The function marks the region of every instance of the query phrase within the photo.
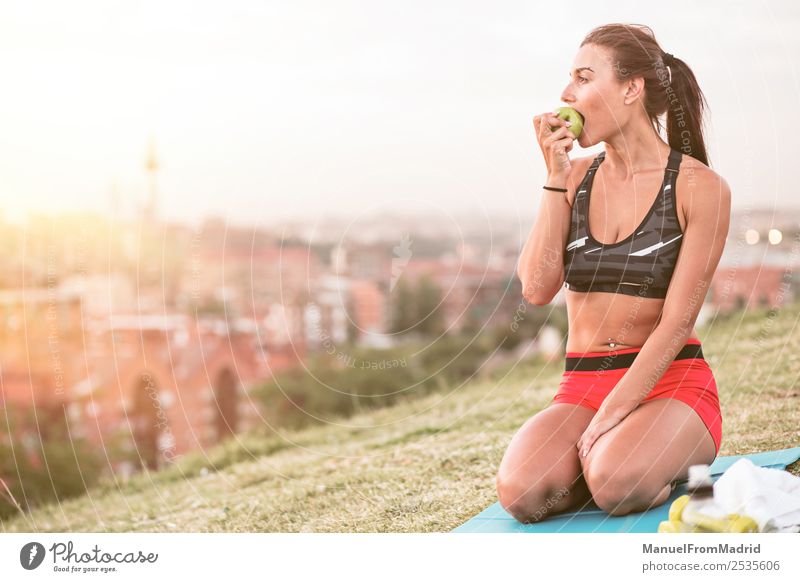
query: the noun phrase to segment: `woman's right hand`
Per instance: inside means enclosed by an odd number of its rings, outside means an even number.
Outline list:
[[[573,147],[574,136],[568,129],[569,125],[567,121],[558,117],[555,113],[550,112],[533,117],[534,124],[537,140],[543,153],[548,172],[548,179],[561,180],[566,180],[570,174],[571,164],[568,153]],[[557,128],[552,132],[550,126]]]

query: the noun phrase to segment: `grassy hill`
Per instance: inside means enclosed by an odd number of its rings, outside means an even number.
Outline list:
[[[4,531],[138,531],[399,532],[449,531],[496,500],[494,478],[500,459],[513,434],[527,418],[548,404],[556,389],[564,360],[546,364],[512,365],[491,379],[473,380],[442,393],[313,428],[266,437],[250,434],[207,453],[188,454],[164,471],[138,475],[125,484],[106,483],[80,498],[46,506],[1,524]],[[713,322],[698,330],[706,357],[715,373],[723,409],[723,442],[720,456],[800,446],[800,359],[799,304],[775,311],[759,310]],[[788,468],[799,475],[800,462]]]

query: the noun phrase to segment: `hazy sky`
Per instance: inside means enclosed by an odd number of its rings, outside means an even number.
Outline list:
[[[333,214],[356,217],[385,208],[504,213],[527,218],[535,211],[546,170],[532,131],[532,116],[557,106],[580,41],[594,26],[613,21],[651,25],[662,47],[691,65],[710,104],[709,137],[711,164],[732,186],[735,207],[750,204],[800,207],[796,170],[800,93],[799,41],[800,7],[793,1],[551,2],[467,2],[217,1],[4,1],[0,21],[0,63],[4,76],[0,96],[0,208],[12,218],[31,209],[87,208],[108,211],[113,189],[126,213],[145,198],[144,154],[151,134],[155,139],[162,166],[159,178],[162,215],[193,221],[212,212],[239,223],[269,223],[288,216]]]

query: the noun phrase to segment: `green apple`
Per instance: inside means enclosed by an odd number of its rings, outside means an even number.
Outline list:
[[[583,118],[579,112],[570,107],[561,107],[554,113],[560,118],[570,122],[571,126],[568,128],[577,140],[582,130],[584,122]],[[551,127],[551,131],[555,131],[558,127]]]

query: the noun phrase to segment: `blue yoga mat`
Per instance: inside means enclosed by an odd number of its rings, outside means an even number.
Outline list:
[[[579,511],[556,514],[540,522],[529,524],[522,524],[505,511],[498,501],[453,531],[459,533],[616,533],[624,532],[641,533],[655,533],[660,522],[667,519],[670,505],[678,497],[686,493],[686,480],[679,484],[665,503],[646,512],[634,513],[623,516],[612,516],[600,509],[592,501]],[[723,457],[718,457],[711,466],[712,477],[715,481],[731,464],[744,457],[750,459],[754,464],[764,467],[783,469],[800,458],[800,447],[782,450]]]

